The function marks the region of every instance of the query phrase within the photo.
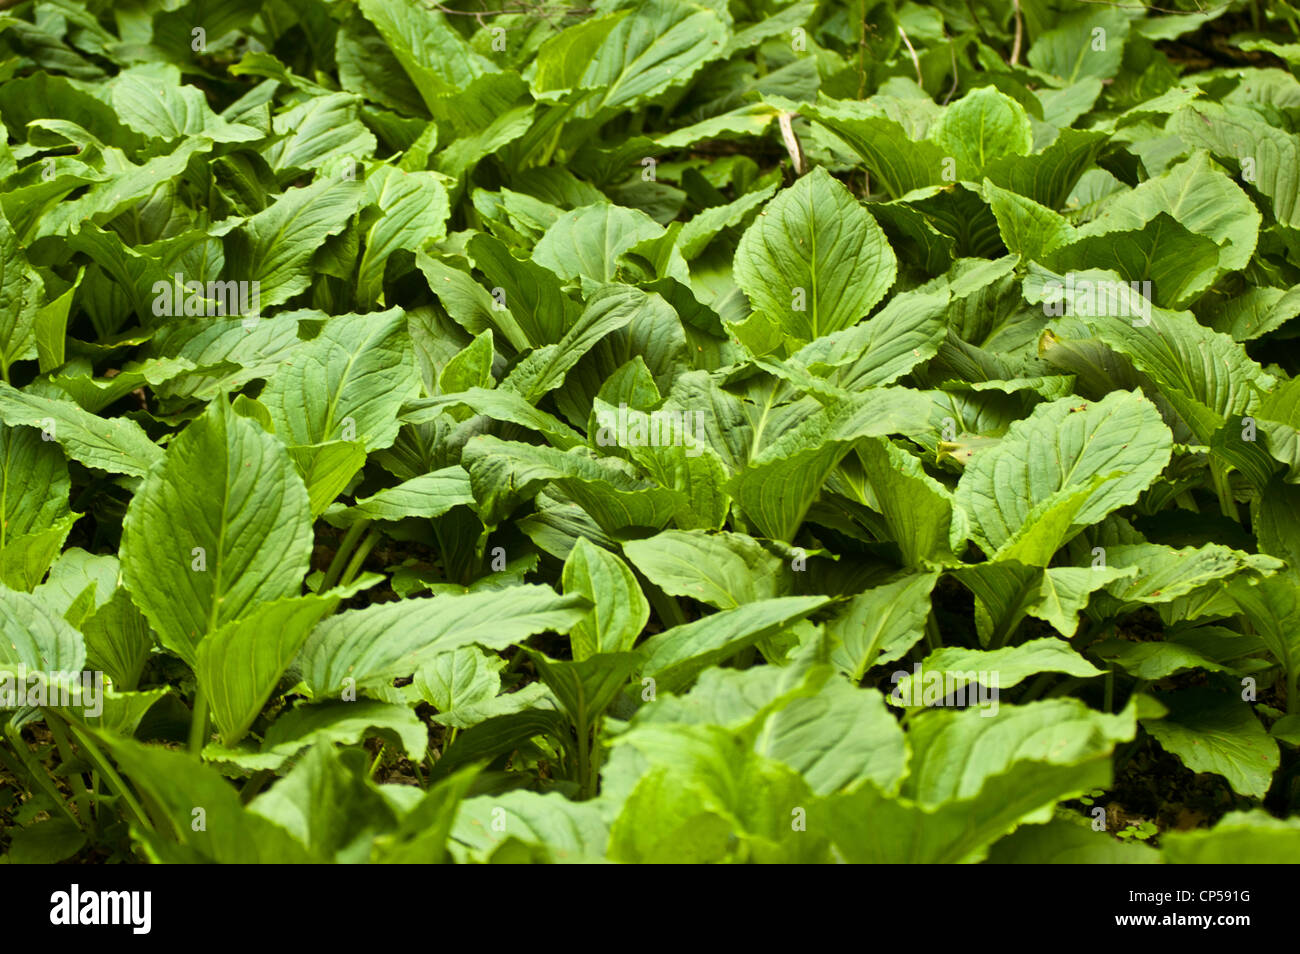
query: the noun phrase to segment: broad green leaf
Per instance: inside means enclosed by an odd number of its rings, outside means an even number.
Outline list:
[[[621,255],[646,239],[657,238],[663,234],[663,228],[645,213],[613,204],[601,204],[588,206],[564,213],[547,230],[535,247],[532,260],[548,268],[562,279],[588,278],[600,282],[608,282],[615,279]]]
[[[362,200],[364,191],[361,183],[340,178],[323,178],[308,186],[290,189],[267,208],[250,217],[226,237],[226,275],[233,279],[257,283],[260,305],[265,308],[283,303],[307,288],[311,281],[311,259],[327,238],[342,231]]]
[[[181,85],[181,72],[173,66],[137,66],[123,71],[112,80],[109,94],[113,107],[124,124],[142,135],[169,142],[188,136],[203,135],[217,142],[247,142],[260,138],[259,131],[249,126],[229,123],[211,111],[201,89],[190,85]]]
[[[215,400],[202,417],[190,424],[170,445],[164,460],[151,470],[126,511],[121,549],[122,571],[127,588],[164,645],[194,666],[198,642],[217,628],[252,611],[256,606],[297,594],[308,568],[311,547],[310,516],[306,491],[282,445],[252,422],[232,413],[224,400]]]
[[[1104,235],[1121,231],[1140,229],[1162,213],[1172,216],[1184,229],[1208,238],[1219,246],[1219,265],[1222,270],[1233,271],[1244,268],[1255,250],[1261,217],[1253,202],[1237,184],[1212,163],[1207,153],[1200,150],[1189,159],[1119,195],[1106,204],[1100,215],[1080,229],[1081,236]]]
[[[441,98],[453,93],[492,68],[491,62],[475,53],[459,32],[449,24],[443,14],[427,7],[405,3],[400,0],[362,0],[358,9],[374,25],[424,100],[426,105],[436,117],[443,112]]]
[[[307,488],[312,516],[319,516],[329,508],[339,494],[347,487],[366,462],[366,445],[360,441],[333,440],[318,444],[290,446],[286,448]]]
[[[9,379],[8,370],[14,362],[35,356],[35,328],[43,289],[40,277],[32,267],[6,215],[0,213],[0,368],[7,384]]]
[[[914,717],[908,735],[912,758],[902,792],[922,805],[934,806],[975,796],[992,779],[1025,760],[1062,766],[1089,762],[1112,749],[1117,743],[1134,738],[1136,706],[1114,715],[1097,711],[1075,699],[1050,699],[1019,706],[1003,705],[994,710],[979,708],[930,708]]]
[[[42,599],[34,594],[13,591],[0,584],[0,666],[7,670],[14,670],[20,665],[31,671],[80,673],[85,660],[85,645],[82,636]]]
[[[148,437],[140,426],[126,417],[103,418],[86,411],[72,402],[56,400],[18,390],[0,382],[0,418],[11,427],[27,426],[39,430],[42,438],[58,442],[68,456],[90,467],[137,477],[144,476],[152,466],[162,459],[162,452]]]
[[[995,691],[1012,688],[1031,676],[1041,672],[1059,672],[1082,678],[1103,675],[1064,641],[1050,637],[1028,641],[1017,646],[988,651],[949,646],[932,652],[919,663],[919,670],[908,673],[896,682],[891,697],[903,705],[921,705],[930,687],[929,674],[937,674],[943,681],[942,698],[947,698],[955,691],[965,690],[970,694],[972,686],[983,685]]]
[[[1117,9],[1103,7],[1073,11],[1064,16],[1048,30],[1037,37],[1029,49],[1027,59],[1034,68],[1055,76],[1069,84],[1090,77],[1104,80],[1114,76],[1120,68],[1130,27],[1128,19]]]
[[[214,721],[225,745],[232,746],[244,736],[315,624],[337,606],[338,598],[309,595],[284,599],[260,605],[243,617],[226,623],[209,634],[197,647],[195,671],[200,685],[208,700]]]
[[[861,157],[873,176],[895,200],[915,190],[943,184],[944,160],[949,156],[939,145],[924,139],[912,139],[905,128],[889,117],[871,112],[866,104],[849,101],[824,101],[814,106],[802,107],[801,113],[833,133]]]
[[[281,714],[268,729],[261,750],[272,758],[268,768],[274,769],[322,737],[343,745],[355,744],[366,738],[381,736],[398,744],[411,760],[420,762],[424,757],[428,740],[428,729],[411,708],[358,697],[355,701],[330,701],[300,705]]]
[[[471,486],[485,523],[494,527],[514,510],[522,498],[532,498],[545,484],[553,482],[567,495],[577,501],[597,524],[609,531],[630,527],[660,528],[670,520],[681,504],[680,494],[632,475],[627,464],[621,467],[607,458],[595,459],[578,451],[567,453],[549,447],[504,441],[488,436],[476,436],[466,444],[461,461],[469,472]]]
[[[1094,477],[1116,475],[1092,491],[1072,519],[1077,529],[1095,522],[1117,508],[1133,502],[1169,461],[1173,443],[1154,406],[1139,394],[1120,391],[1094,403],[1065,399],[1039,405],[1028,418],[1013,424],[1002,441],[974,457],[958,482],[955,498],[970,519],[972,537],[991,553],[1013,538],[1034,509],[1048,501],[1072,494]]]
[[[976,620],[982,643],[1000,647],[1011,635],[1024,616],[1029,615],[1049,623],[1063,636],[1072,637],[1078,627],[1078,614],[1087,606],[1092,594],[1117,580],[1133,574],[1132,568],[1061,566],[1045,568],[1025,565],[1013,560],[997,560],[960,568],[954,575],[973,592],[984,615],[977,611]]]
[[[387,260],[398,248],[415,251],[428,242],[442,237],[449,212],[448,196],[445,187],[434,174],[419,172],[407,173],[385,166],[374,170],[366,178],[367,203],[376,208],[363,213],[365,250],[358,266],[358,301],[364,307],[372,307],[379,301]],[[366,228],[367,218],[373,214],[373,219]]]
[[[336,525],[347,527],[362,519],[396,521],[412,516],[430,518],[437,517],[456,506],[474,503],[467,474],[460,466],[451,466],[404,482],[361,499],[351,506],[337,504],[326,511],[325,518]]]
[[[833,468],[859,439],[924,429],[928,403],[920,393],[899,388],[874,389],[820,410],[761,450],[726,487],[738,504],[765,535],[787,541],[791,539]]]
[[[498,796],[488,795],[467,799],[461,803],[451,834],[453,841],[449,851],[460,860],[487,861],[504,842],[515,839],[528,846],[534,846],[543,857],[558,863],[591,863],[605,859],[609,825],[596,804],[572,802],[557,792],[545,794],[529,791],[511,791]]]
[[[436,656],[416,673],[413,682],[421,698],[439,711],[432,720],[455,728],[467,728],[495,716],[519,711],[542,694],[529,688],[542,689],[538,684],[501,696],[501,671],[507,663],[501,656],[488,653],[474,646],[465,646]]]
[[[399,824],[392,832],[376,837],[373,843],[372,861],[391,864],[435,864],[444,861],[449,850],[448,842],[463,798],[478,775],[478,767],[471,767],[433,785],[419,802],[401,819]]]
[[[457,393],[418,399],[407,404],[401,418],[410,423],[425,423],[435,420],[450,408],[465,407],[498,421],[515,424],[541,432],[555,448],[566,451],[584,442],[581,436],[561,420],[531,405],[522,395],[510,390],[473,387]]]
[[[836,642],[830,659],[857,684],[873,665],[891,662],[901,657],[921,639],[931,610],[930,595],[938,579],[937,572],[909,574],[893,582],[865,590],[853,597],[846,608],[826,625],[828,633]]]
[[[1293,864],[1300,848],[1300,821],[1293,818],[1285,820],[1275,818],[1262,810],[1228,812],[1211,830],[1173,831],[1161,841],[1167,862],[1174,864]]]
[[[1243,795],[1260,798],[1266,795],[1280,761],[1277,742],[1270,737],[1249,706],[1234,696],[1209,689],[1186,689],[1157,697],[1171,711],[1162,719],[1143,719],[1142,725],[1166,750],[1178,756],[1192,772],[1211,772],[1224,776],[1235,791]]]
[[[1033,761],[1018,761],[999,774],[991,776],[975,795],[930,808],[905,797],[889,797],[869,781],[851,793],[833,796],[824,806],[825,822],[839,851],[849,863],[974,863],[983,860],[994,842],[1023,824],[1048,822],[1056,803],[1109,784],[1111,776],[1109,757],[1099,757],[1077,764],[1051,764]]]
[[[347,166],[373,154],[376,147],[376,138],[358,118],[359,99],[347,93],[334,93],[310,98],[280,113],[274,118],[272,129],[276,137],[263,154],[271,166],[283,179],[297,175],[300,170],[336,170],[342,161],[343,169],[354,168]]]
[[[994,845],[987,860],[992,864],[1161,864],[1160,851],[1139,842],[1123,842],[1094,830],[1088,820],[1081,823],[1059,817],[1046,824],[1023,826]]]
[[[71,485],[66,461],[53,441],[45,440],[41,431],[30,427],[6,427],[0,428],[0,553],[19,537],[51,529],[69,514],[68,497]]]
[[[623,552],[643,575],[667,594],[690,597],[720,609],[735,609],[745,604],[782,595],[788,587],[781,560],[766,550],[754,539],[743,534],[666,530],[653,537],[624,543]]]
[[[154,827],[135,827],[135,833],[160,861],[187,863],[206,861],[221,863],[305,863],[311,860],[306,849],[281,826],[243,807],[235,790],[220,774],[183,753],[158,746],[146,746],[131,740],[105,734],[98,736],[124,774],[149,797],[150,804],[157,807],[158,817],[153,817]],[[196,809],[202,809],[203,826],[197,825]]]
[[[965,513],[955,505],[951,491],[926,473],[918,458],[885,439],[872,439],[861,442],[856,450],[875,499],[872,507],[881,513],[892,538],[898,545],[905,566],[916,567],[935,562],[954,562],[967,537]]]
[[[584,601],[578,596],[559,596],[547,586],[525,585],[494,591],[407,600],[346,611],[327,619],[314,629],[300,652],[296,666],[309,690],[316,696],[334,696],[352,688],[381,685],[396,677],[411,675],[436,654],[474,643],[498,649],[539,632],[566,632],[588,611]]]
[[[796,772],[749,749],[736,745],[731,735],[719,727],[651,724],[619,736],[615,747],[631,746],[646,759],[648,769],[627,798],[610,831],[609,857],[621,862],[713,862],[729,860],[765,863],[826,861],[826,842],[814,819],[810,832],[795,825],[801,815],[815,812],[815,799],[807,784]]]
[[[259,816],[288,832],[319,861],[346,861],[368,859],[370,843],[376,832],[394,828],[396,818],[380,792],[367,779],[368,759],[363,751],[352,749],[339,753],[327,739],[311,747],[285,776],[251,802],[247,809],[248,814]]]
[[[395,416],[403,403],[416,395],[419,384],[408,336],[406,317],[399,308],[380,313],[339,315],[326,320],[317,337],[306,343],[272,375],[259,400],[269,411],[277,436],[289,445],[311,445],[335,440],[360,441],[369,450],[388,447],[396,437],[400,425]]]
[[[749,298],[755,310],[777,325],[787,337],[801,344],[855,324],[867,314],[894,282],[898,265],[881,228],[848,190],[819,167],[776,196],[745,232],[735,254],[736,281]]]
[[[594,91],[587,110],[593,114],[599,109],[627,108],[688,80],[707,62],[722,56],[727,33],[725,25],[713,10],[680,0],[649,0],[630,15],[621,15],[606,33],[602,24],[591,26],[593,38],[600,37],[600,44],[594,50],[585,42],[577,48],[568,45],[550,55],[578,55],[578,68],[586,64],[575,84],[579,88]]]
[[[834,675],[817,694],[794,699],[764,720],[755,741],[755,750],[798,771],[817,795],[828,795],[867,778],[887,791],[894,789],[903,776],[907,753],[903,730],[887,709],[880,693],[867,689],[858,689]]]
[[[536,667],[540,678],[553,693],[572,723],[579,739],[585,740],[599,721],[604,712],[628,683],[641,662],[639,653],[622,652],[594,654],[580,661],[554,661],[535,651],[527,650],[527,654]],[[580,751],[585,745],[585,741],[579,741]]]
[[[578,593],[593,604],[590,614],[571,629],[570,636],[574,660],[581,661],[593,655],[615,653],[630,650],[649,619],[649,605],[633,573],[619,557],[579,537],[565,562],[562,574],[564,593]]]
[[[1086,233],[1082,231],[1057,243],[1047,258],[1054,269],[1063,273],[1082,271],[1093,268],[1114,270],[1128,283],[1149,283],[1156,302],[1168,308],[1184,307],[1197,299],[1211,284],[1219,272],[1220,250],[1213,240],[1186,228],[1168,213],[1161,211],[1139,228]]]
[[[642,674],[655,680],[657,691],[674,691],[690,682],[703,670],[727,659],[746,647],[806,617],[829,602],[828,598],[812,596],[801,597],[789,596],[756,601],[731,610],[725,610],[666,630],[648,639],[637,648],[645,657]]]
[[[1300,189],[1296,171],[1300,166],[1300,139],[1293,134],[1266,121],[1255,111],[1245,107],[1198,100],[1179,108],[1168,121],[1168,131],[1178,136],[1190,147],[1205,149],[1218,158],[1229,161],[1253,178],[1252,187],[1270,199],[1276,221],[1291,227],[1300,226]]]
[[[1021,105],[992,86],[976,88],[947,107],[929,136],[945,157],[953,159],[955,177],[962,180],[979,181],[987,164],[996,159],[1011,155],[1026,155],[1032,150],[1033,138],[1029,117]]]

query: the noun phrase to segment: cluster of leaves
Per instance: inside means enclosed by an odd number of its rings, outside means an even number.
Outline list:
[[[1172,861],[1293,859],[1300,844],[1300,384],[1292,342],[1300,323],[1300,52],[1291,5],[1237,3],[1173,14],[1065,1],[652,0],[450,8],[420,0],[38,0],[0,17],[0,460],[0,670],[105,674],[101,712],[41,702],[0,709],[0,846],[9,860],[300,861]],[[1208,780],[1219,797],[1198,831],[1098,825],[1126,777],[1149,765]],[[998,682],[996,711],[909,692],[924,671]],[[1189,63],[1234,30],[1237,63]],[[253,289],[257,310],[228,308],[232,288]]]

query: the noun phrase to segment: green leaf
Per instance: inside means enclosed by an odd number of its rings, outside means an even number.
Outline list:
[[[626,252],[643,241],[663,236],[664,229],[645,213],[613,204],[598,204],[583,207],[563,214],[550,226],[534,248],[532,260],[548,268],[562,279],[588,278],[600,282],[608,282],[614,279],[619,269],[619,258]]]
[[[346,611],[326,620],[315,628],[300,652],[296,666],[309,690],[316,696],[336,696],[348,689],[379,685],[401,676],[410,676],[436,654],[473,643],[499,649],[539,632],[567,632],[588,611],[584,601],[578,596],[558,596],[547,586],[527,585],[492,591],[409,600]]]
[[[249,420],[233,414],[224,400],[216,400],[172,442],[163,461],[151,470],[128,507],[124,521],[121,560],[125,585],[164,645],[194,666],[198,641],[217,628],[252,611],[257,605],[297,594],[308,568],[311,547],[310,516],[306,491],[282,445]]]
[[[800,830],[795,822],[814,811],[815,798],[802,778],[792,770],[741,745],[720,727],[651,724],[617,737],[615,748],[632,747],[646,759],[648,770],[628,796],[610,831],[609,858],[623,862],[715,862],[729,860],[762,863],[801,863],[826,861],[826,836],[818,834],[814,815],[813,830]]]
[[[641,654],[623,652],[594,654],[580,661],[555,661],[534,650],[525,650],[537,669],[540,678],[553,693],[572,723],[579,739],[585,738],[598,723],[604,712],[626,686],[641,662]]]
[[[1005,156],[1029,154],[1033,144],[1033,135],[1029,117],[1021,105],[992,86],[976,88],[948,106],[928,136],[946,157],[955,160],[955,177],[960,180],[979,181],[988,163]]]
[[[291,446],[286,448],[308,490],[310,509],[313,517],[320,515],[328,509],[338,495],[351,483],[352,479],[365,464],[366,448],[363,442],[339,440],[304,446]]]
[[[12,427],[26,426],[38,429],[43,437],[61,444],[68,456],[88,466],[114,473],[143,476],[162,458],[162,452],[147,436],[140,426],[128,418],[103,418],[86,411],[71,402],[56,400],[27,393],[0,382],[0,419]]]
[[[299,705],[280,715],[267,731],[262,747],[272,764],[264,766],[273,770],[322,737],[334,743],[351,745],[371,737],[380,736],[399,746],[412,761],[418,762],[424,758],[428,741],[428,729],[411,708],[357,697],[355,701],[330,701]],[[211,746],[203,752],[208,759]]]
[[[362,183],[339,178],[323,178],[308,186],[288,190],[270,206],[249,218],[227,236],[225,275],[235,279],[257,283],[260,305],[264,308],[283,303],[308,287],[311,281],[311,259],[327,238],[340,232],[357,209],[364,192]]]
[[[871,505],[881,513],[892,540],[898,544],[904,566],[916,567],[936,562],[955,562],[968,534],[964,512],[956,506],[951,491],[928,475],[916,457],[887,440],[875,439],[859,443],[857,453],[875,498]]]
[[[109,87],[109,99],[124,124],[145,136],[169,142],[189,136],[203,135],[217,142],[248,142],[261,138],[260,133],[250,126],[229,123],[211,110],[201,90],[194,86],[180,84],[182,74],[175,66],[152,64],[124,70],[115,77]]]
[[[474,500],[467,473],[460,466],[452,466],[402,482],[395,486],[358,500],[351,506],[337,504],[326,511],[325,518],[336,526],[349,527],[360,519],[396,521],[413,516],[431,518],[439,516],[456,506],[472,504]]]
[[[972,536],[989,554],[999,549],[1021,530],[1034,508],[1077,492],[1096,476],[1111,477],[1090,491],[1071,521],[1075,531],[1134,501],[1169,462],[1173,441],[1154,406],[1138,393],[1116,392],[1096,403],[1066,399],[1039,405],[1029,417],[1012,425],[1001,442],[974,456],[958,484],[955,497],[970,519]]]
[[[1161,840],[1167,862],[1174,864],[1292,864],[1300,847],[1300,819],[1276,819],[1263,810],[1229,812],[1211,830],[1173,831]]]
[[[589,542],[584,538],[579,538],[565,561],[562,576],[564,592],[578,594],[593,603],[590,614],[571,629],[570,636],[574,659],[580,661],[597,654],[607,654],[630,650],[649,619],[649,605],[633,573],[619,557]]]
[[[471,798],[462,802],[453,827],[451,851],[459,860],[486,861],[504,842],[513,839],[537,848],[546,859],[559,863],[590,863],[605,859],[609,828],[599,807],[593,803],[574,803],[558,793],[541,794],[531,791],[511,791],[504,794]]]
[[[514,692],[502,695],[500,673],[506,664],[505,659],[472,646],[465,646],[436,656],[416,673],[413,683],[422,698],[439,711],[432,721],[456,728],[468,728],[495,716],[518,712],[537,699],[544,690],[536,683]]]
[[[720,17],[710,9],[680,0],[650,0],[631,14],[616,14],[607,33],[604,24],[592,24],[580,38],[581,45],[563,44],[552,50],[538,51],[539,75],[546,56],[577,56],[577,69],[585,65],[574,87],[594,91],[587,110],[592,115],[599,109],[625,109],[689,80],[706,62],[722,57],[727,31]],[[592,49],[591,40],[598,40],[599,46]]]
[[[920,675],[909,673],[897,681],[891,697],[903,705],[920,705],[926,688],[926,676],[930,673],[937,673],[944,677],[943,690],[944,698],[963,688],[981,684],[997,691],[1011,688],[1039,672],[1058,672],[1082,678],[1087,678],[1104,674],[1072,649],[1065,641],[1049,637],[1027,641],[1017,646],[988,651],[946,646],[931,653],[920,662]]]
[[[637,648],[645,657],[642,674],[655,680],[657,691],[671,692],[689,683],[703,670],[730,658],[742,649],[803,619],[829,602],[828,598],[812,596],[801,597],[789,596],[758,601],[730,610],[725,610],[672,628],[650,637]]]
[[[1220,250],[1213,240],[1190,231],[1168,213],[1161,211],[1139,228],[1087,234],[1083,232],[1056,245],[1048,258],[1053,268],[1060,272],[1081,271],[1091,268],[1114,270],[1128,283],[1149,282],[1157,303],[1168,308],[1184,307],[1197,299],[1211,284],[1219,272]]]
[[[1143,719],[1142,725],[1165,749],[1179,757],[1188,768],[1195,772],[1211,772],[1224,776],[1237,793],[1263,799],[1271,784],[1273,773],[1281,762],[1277,742],[1269,736],[1248,705],[1234,696],[1207,689],[1186,689],[1178,692],[1160,695],[1159,700],[1171,710],[1163,719]]]
[[[1068,84],[1090,77],[1106,80],[1114,76],[1120,68],[1129,31],[1129,21],[1121,11],[1109,7],[1074,11],[1063,16],[1054,26],[1037,37],[1028,52],[1027,59],[1034,68],[1056,76]]]
[[[642,574],[669,595],[690,597],[719,609],[734,609],[746,604],[779,596],[789,588],[781,560],[764,549],[759,542],[743,534],[668,530],[649,538],[623,543],[623,552]]]
[[[339,598],[308,595],[262,604],[241,618],[225,623],[202,640],[197,649],[195,671],[225,746],[232,746],[242,739],[315,624],[337,606]]]
[[[800,343],[849,327],[862,319],[894,283],[898,263],[878,223],[846,189],[820,167],[777,195],[742,236],[735,258],[736,280],[757,311],[781,328],[786,336]]]
[[[412,357],[405,314],[398,308],[381,313],[338,315],[326,321],[317,337],[306,343],[272,376],[259,399],[269,412],[277,435],[289,445],[311,445],[333,440],[360,441],[368,451],[390,446],[398,433],[397,410],[418,392],[419,381]]]
[[[668,522],[681,505],[681,495],[631,475],[628,470],[605,458],[596,459],[577,452],[565,453],[550,447],[503,441],[489,436],[475,436],[466,445],[462,456],[484,523],[494,527],[514,510],[522,498],[531,498],[547,483],[554,482],[565,494],[576,500],[598,525],[610,532],[629,527],[646,527],[657,529]]]
[[[133,827],[135,834],[159,860],[177,863],[204,861],[239,864],[274,863],[305,863],[311,860],[306,850],[283,827],[243,807],[235,790],[221,775],[186,754],[157,746],[146,746],[131,740],[104,734],[98,736],[123,771],[158,810],[150,828]]]
[[[925,429],[929,403],[919,393],[900,388],[882,388],[869,391],[821,409],[785,433],[753,457],[745,469],[727,484],[727,489],[747,515],[765,535],[789,542],[831,471],[861,438]]]
[[[939,145],[924,139],[912,139],[905,128],[887,116],[874,114],[869,104],[850,101],[825,101],[813,106],[800,107],[801,113],[833,133],[861,157],[873,176],[890,196],[897,199],[915,190],[943,184],[944,159],[948,156]]]
[[[903,731],[877,691],[855,688],[834,675],[817,694],[794,699],[765,718],[759,728],[755,746],[757,752],[795,769],[819,797],[851,786],[866,779],[889,791],[895,788],[904,774],[907,752]]]
[[[69,514],[68,497],[71,485],[66,461],[53,442],[43,439],[41,432],[29,427],[0,427],[0,553],[17,538],[53,528]]]
[[[868,589],[854,596],[845,610],[827,624],[827,632],[836,642],[830,659],[856,684],[872,666],[893,661],[904,655],[922,638],[926,621],[931,613],[930,595],[938,579],[938,572],[910,574],[890,583]]]
[[[1065,818],[1057,818],[1046,824],[1025,826],[995,843],[986,861],[992,864],[1161,864],[1160,852],[1140,842],[1123,842],[1093,830],[1089,823],[1080,824]]]
[[[367,778],[368,761],[364,752],[352,749],[340,754],[327,739],[314,744],[285,777],[250,803],[247,814],[262,817],[290,834],[316,858],[323,861],[346,861],[368,857],[370,844],[376,831],[393,828],[396,820],[387,802]]]
[[[425,243],[443,237],[450,208],[446,189],[435,174],[419,172],[405,173],[384,165],[372,171],[366,178],[367,203],[377,208],[374,218],[364,232],[365,249],[358,267],[357,299],[363,307],[373,307],[379,300],[382,290],[385,266],[390,256],[398,249],[416,250]],[[367,216],[363,213],[363,228]]]
[[[79,673],[85,661],[85,646],[81,635],[44,601],[36,595],[12,591],[0,583],[0,667],[11,669],[21,665],[33,671]]]
[[[301,170],[335,170],[342,163],[355,162],[374,153],[376,146],[375,137],[358,118],[359,99],[347,93],[335,93],[310,98],[280,113],[273,121],[272,130],[277,137],[263,152],[271,167],[285,179],[293,177]]]
[[[376,837],[373,844],[372,861],[391,864],[434,864],[443,862],[449,850],[448,841],[464,797],[478,774],[478,767],[472,767],[461,771],[431,786],[424,796],[401,820],[398,826],[390,833]]]
[[[432,9],[395,0],[364,0],[358,5],[363,15],[372,22],[424,100],[426,105],[436,117],[445,111],[440,99],[467,85],[476,77],[492,70],[491,62],[473,52],[461,34],[447,22],[443,14]]]

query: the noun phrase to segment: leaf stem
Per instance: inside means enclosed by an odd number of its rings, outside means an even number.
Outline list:
[[[333,588],[338,581],[351,553],[371,522],[368,518],[362,518],[348,528],[333,558],[322,579],[319,592],[323,593]]]
[[[358,547],[339,581],[344,586],[351,584],[359,573],[364,562],[379,540],[380,534],[378,528],[372,528]]]
[[[196,686],[189,737],[189,748],[191,753],[197,756],[202,750],[208,735],[208,700],[201,686]]]
[[[156,826],[150,824],[150,818],[120,775],[89,736],[73,722],[65,720],[68,730],[111,789],[117,792],[133,821],[143,830],[155,830]]]
[[[1212,483],[1219,500],[1222,514],[1235,521],[1240,522],[1235,500],[1232,494],[1230,479],[1225,466],[1212,458],[1210,462],[1210,467]]]
[[[5,723],[5,733],[17,759],[31,779],[33,783],[41,789],[70,821],[79,828],[83,827],[73,813],[45,770],[32,755],[21,735],[21,730],[14,728],[11,723]],[[15,766],[6,759],[6,763],[15,776],[19,775]]]
[[[46,718],[46,725],[54,739],[64,765],[71,765],[73,761],[72,748],[67,734],[57,720]],[[83,776],[79,773],[75,773],[77,777],[73,792],[78,814],[82,818],[82,828],[91,823],[91,814],[89,802],[89,796]],[[71,772],[67,776],[69,787],[74,786]]]

